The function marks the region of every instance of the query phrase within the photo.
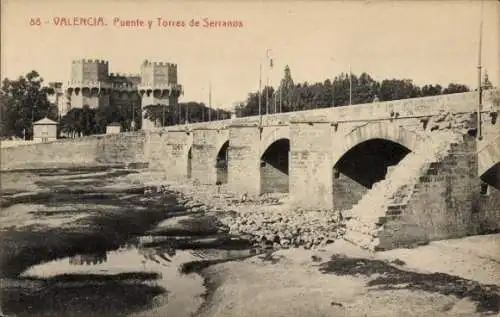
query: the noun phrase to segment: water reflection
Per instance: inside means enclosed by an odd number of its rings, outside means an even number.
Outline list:
[[[77,266],[90,265],[99,265],[107,262],[109,253],[113,254],[118,251],[131,250],[135,250],[142,258],[141,263],[144,267],[147,262],[153,262],[160,265],[165,266],[169,265],[172,261],[172,259],[177,253],[175,249],[171,247],[156,247],[152,248],[144,247],[139,247],[134,243],[126,243],[116,250],[110,251],[100,251],[91,253],[79,254],[68,258],[69,264]],[[190,252],[194,257],[198,257],[198,254],[194,254]]]
[[[107,255],[106,251],[101,253],[91,254],[80,254],[73,257],[69,258],[69,263],[72,265],[92,265],[101,264],[107,261]]]
[[[197,260],[190,252],[178,251],[171,248],[135,248],[130,244],[113,251],[79,254],[72,257],[49,262],[31,267],[21,275],[20,281],[39,281],[42,288],[34,293],[31,288],[19,295],[19,290],[15,289],[3,291],[6,298],[4,302],[6,312],[24,316],[37,316],[60,315],[72,310],[71,316],[78,317],[91,316],[97,307],[103,307],[100,315],[125,317],[130,315],[147,317],[156,316],[165,316],[167,311],[174,312],[174,316],[189,316],[194,313],[201,303],[204,290],[202,278],[196,274],[186,275],[178,270],[182,263]],[[29,311],[24,310],[26,306],[18,305],[19,296],[32,307]],[[25,293],[33,294],[33,296],[22,295]],[[68,299],[71,292],[71,300]]]

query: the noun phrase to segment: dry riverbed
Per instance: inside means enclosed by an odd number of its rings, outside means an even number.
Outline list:
[[[207,288],[206,301],[198,312],[199,316],[379,316],[498,316],[500,307],[500,234],[434,242],[414,249],[400,249],[371,254],[340,239],[322,240],[315,244],[307,241],[298,248],[290,248],[286,245],[274,242],[274,251],[267,242],[268,251],[248,259],[198,267],[197,271],[204,277]],[[163,185],[190,199],[207,205],[209,210],[225,211],[220,218],[232,229],[235,223],[241,223],[243,219],[265,218],[265,223],[284,223],[282,218],[295,219],[285,195],[275,195],[258,199],[245,198],[231,194],[223,187],[218,189],[213,186],[171,183],[147,174],[129,176],[139,177],[148,185]],[[313,229],[328,230],[328,224],[321,227],[314,222],[306,220],[302,228],[311,234],[325,235]],[[342,235],[341,228],[335,228],[335,235]],[[301,212],[309,218],[314,218],[311,213]],[[333,214],[331,223],[338,221]],[[277,231],[284,230],[280,224]]]
[[[15,316],[204,316],[496,316],[499,312],[500,234],[436,242],[412,250],[402,249],[371,254],[343,241],[341,222],[338,215],[315,211],[293,211],[289,207],[286,195],[272,195],[260,198],[244,197],[232,194],[224,187],[168,182],[156,174],[113,168],[100,167],[75,170],[44,171],[2,174],[2,210],[0,214],[0,268],[2,288],[0,300],[4,313]]]

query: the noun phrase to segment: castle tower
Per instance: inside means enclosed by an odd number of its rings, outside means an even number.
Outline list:
[[[62,82],[50,82],[48,86],[48,94],[47,96],[50,103],[57,106],[59,116],[64,116],[69,110],[68,103],[69,101],[66,94],[63,89]]]
[[[109,106],[109,94],[112,87],[108,82],[108,62],[103,60],[80,59],[82,60],[75,60],[72,62],[71,75],[71,79],[66,89],[67,94],[70,101],[71,108],[81,108],[85,105],[89,105],[90,108],[94,109],[100,106]]]
[[[160,119],[158,123],[145,118],[145,107],[158,105],[166,107],[165,113],[176,113],[178,104],[178,99],[182,91],[182,86],[177,83],[177,65],[175,64],[160,62],[152,62],[145,60],[141,66],[141,81],[138,89],[142,100],[141,104],[142,110],[142,130],[149,130],[162,124]]]
[[[111,86],[109,93],[109,100],[110,104],[117,108],[123,109],[127,109],[124,113],[130,113],[134,110],[134,113],[140,108],[141,104],[140,96],[137,89],[139,84],[140,84],[141,78],[139,74],[130,74],[110,73],[108,78],[108,82]],[[139,115],[136,116],[139,118]],[[135,122],[135,116],[134,119]]]

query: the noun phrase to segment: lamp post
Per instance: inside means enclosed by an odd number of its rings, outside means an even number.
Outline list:
[[[258,98],[259,124],[259,128],[263,127],[262,126],[262,103],[261,99],[262,89],[262,63],[260,63],[259,68],[259,89]]]
[[[478,97],[477,120],[477,139],[480,140],[482,139],[481,115],[482,105],[482,89],[483,91],[482,82],[482,44],[483,22],[483,1],[481,0],[481,8],[480,25],[479,36],[478,59]]]
[[[266,94],[266,115],[270,114],[269,113],[269,93],[268,88],[269,90],[270,81],[269,74],[273,67],[273,59],[271,54],[272,50],[271,49],[267,49],[266,52],[266,56],[268,60],[269,64],[269,67],[266,78],[266,89],[267,87]]]

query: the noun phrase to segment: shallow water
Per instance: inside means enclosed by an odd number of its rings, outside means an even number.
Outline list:
[[[0,302],[3,312],[9,316],[67,316],[71,317],[104,316],[142,316],[146,317],[163,316],[192,316],[202,303],[205,290],[202,279],[197,273],[182,273],[181,270],[193,272],[199,261],[202,266],[210,263],[249,256],[249,250],[202,250],[192,251],[172,250],[172,243],[147,247],[139,246],[137,238],[163,219],[173,216],[180,211],[172,192],[145,197],[142,186],[124,182],[124,176],[135,171],[98,167],[94,170],[89,167],[82,170],[63,169],[22,171],[18,174],[11,172],[7,173],[7,182],[2,184],[2,195],[0,262],[1,284]]]
[[[104,292],[97,283],[103,276],[118,280],[127,274],[131,277],[123,286],[122,292],[127,292],[127,284],[132,285],[148,284],[160,287],[163,292],[153,297],[150,303],[137,312],[130,312],[129,316],[176,316],[191,316],[201,304],[204,291],[202,278],[196,274],[182,274],[179,270],[180,264],[200,259],[186,251],[177,252],[174,256],[151,249],[138,249],[134,246],[98,254],[79,255],[72,257],[46,263],[32,267],[22,274],[22,278],[33,278],[49,280],[53,278],[65,279],[65,287],[75,286],[92,283],[96,293]],[[96,312],[94,308],[101,300],[97,297],[86,301],[85,306],[75,310],[72,316],[87,316]],[[71,303],[65,303],[55,298],[54,301],[63,304],[64,307],[53,306],[48,309],[57,315],[58,311],[69,310]],[[141,281],[140,275],[155,273],[150,280]],[[52,296],[66,297],[58,292]],[[87,278],[80,282],[80,277],[90,277],[90,282]],[[71,302],[78,303],[78,298],[74,297]],[[39,312],[26,312],[31,316]],[[108,293],[100,296],[114,296]],[[121,313],[119,307],[114,313]]]

